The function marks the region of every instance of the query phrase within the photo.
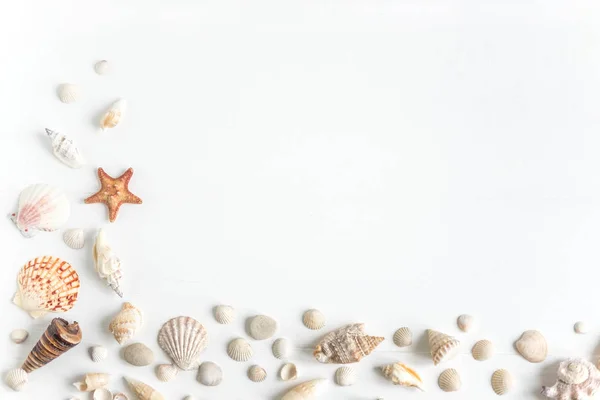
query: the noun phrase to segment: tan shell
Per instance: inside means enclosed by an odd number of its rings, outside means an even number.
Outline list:
[[[325,315],[320,311],[315,309],[311,309],[306,311],[303,315],[303,324],[309,329],[314,330],[318,330],[323,328],[326,324],[326,320]]]
[[[102,346],[94,346],[90,348],[89,353],[90,351],[90,356],[93,362],[98,362],[102,361],[107,358],[108,354],[108,352],[106,348]]]
[[[27,340],[29,336],[29,334],[27,330],[23,329],[16,329],[11,332],[10,337],[13,342],[17,344],[20,344]]]
[[[394,333],[393,340],[394,344],[399,347],[403,347],[410,346],[412,343],[412,334],[411,330],[407,327],[401,327]]]
[[[267,375],[267,373],[264,368],[261,367],[257,365],[252,365],[248,370],[247,375],[250,380],[254,382],[262,382],[266,379]]]
[[[424,391],[423,382],[421,378],[418,373],[411,368],[404,364],[398,362],[398,363],[388,365],[381,367],[382,374],[395,385],[398,385],[406,387],[414,387]]]
[[[130,378],[125,377],[126,382],[130,388],[136,395],[138,400],[165,400],[164,396],[158,392],[150,386],[140,381]]]
[[[22,391],[25,387],[28,381],[28,376],[26,371],[20,368],[16,368],[8,371],[5,376],[5,382],[12,390],[17,391]]]
[[[178,374],[180,370],[175,366],[171,364],[161,364],[156,367],[155,373],[158,379],[163,382],[168,382],[174,379]]]
[[[98,75],[102,75],[106,74],[109,70],[109,64],[107,60],[101,60],[97,62],[94,67],[95,71]]]
[[[60,318],[54,318],[34,347],[30,352],[21,368],[29,373],[49,363],[77,345],[81,342],[82,336],[81,330],[77,322],[72,323]]]
[[[351,386],[356,382],[357,378],[357,373],[355,369],[350,367],[341,367],[336,370],[335,375],[335,382],[340,386]]]
[[[199,368],[197,376],[197,381],[206,386],[217,386],[222,382],[223,378],[223,374],[222,370],[220,366],[213,362],[208,361],[202,363]]]
[[[544,361],[547,355],[547,343],[544,337],[540,332],[533,330],[528,330],[523,333],[519,339],[515,342],[515,346],[518,352],[527,360],[532,363],[538,363]]]
[[[116,127],[120,122],[126,109],[127,105],[125,99],[120,99],[112,104],[105,114],[103,116],[100,122],[100,126],[104,132],[104,130]]]
[[[569,359],[560,363],[557,373],[557,381],[553,387],[543,387],[541,394],[547,397],[561,400],[582,399],[592,398],[597,393],[600,386],[600,371],[591,363],[582,359]]]
[[[471,351],[472,355],[474,359],[480,361],[484,361],[490,359],[494,354],[495,348],[492,342],[488,340],[481,340],[476,342]]]
[[[138,331],[142,324],[142,312],[130,303],[127,302],[123,304],[121,311],[112,319],[109,326],[109,330],[114,336],[118,343],[122,344],[131,339]]]
[[[461,331],[468,333],[475,330],[477,326],[476,325],[476,321],[474,317],[470,315],[466,314],[461,314],[457,319],[457,325]]]
[[[152,364],[154,361],[154,355],[152,350],[142,343],[136,343],[128,345],[124,348],[123,353],[123,358],[130,364],[136,366],[146,366]]]
[[[283,381],[293,380],[297,379],[297,374],[298,376],[296,364],[291,363],[285,363],[281,368],[279,372],[279,378]]]
[[[95,390],[94,390],[92,398],[94,400],[112,400],[113,396],[109,389],[104,388],[100,388]]]
[[[311,400],[315,399],[322,394],[327,390],[327,379],[314,379],[316,380],[307,381],[300,384],[294,387],[283,396],[280,400]]]
[[[585,334],[589,332],[589,329],[588,324],[583,321],[579,321],[574,324],[574,331],[579,334]]]
[[[384,339],[383,337],[371,336],[364,333],[364,324],[360,323],[346,325],[325,335],[316,347],[313,353],[314,357],[321,363],[331,363],[344,364],[358,362],[364,357],[370,354]]]
[[[435,366],[436,365],[452,358],[457,354],[460,342],[453,337],[435,330],[427,329],[430,351]]]
[[[198,367],[201,353],[208,345],[208,334],[204,326],[194,319],[190,317],[180,316],[167,321],[162,327],[158,335],[158,343],[161,348],[173,361],[177,367],[183,370],[190,370]]]
[[[243,362],[247,361],[252,358],[253,352],[251,345],[247,341],[242,338],[236,338],[229,343],[227,349],[227,353],[232,360]]]
[[[235,318],[236,313],[234,308],[232,306],[224,305],[219,305],[214,308],[214,316],[216,321],[221,324],[228,324],[232,322]]]
[[[57,90],[57,94],[61,102],[67,104],[74,103],[79,99],[81,94],[81,90],[79,86],[75,84],[67,83],[63,83],[58,86]]]
[[[292,351],[292,347],[291,343],[288,339],[284,338],[280,338],[275,340],[272,346],[272,351],[274,356],[279,359],[285,359],[289,357]]]
[[[88,373],[81,380],[74,383],[73,384],[79,391],[90,392],[108,385],[110,379],[110,375],[106,373]]]
[[[438,380],[438,384],[441,389],[446,392],[452,392],[457,391],[461,388],[462,384],[459,374],[457,370],[450,368],[452,369],[447,369],[440,374]]]
[[[514,385],[514,380],[511,374],[507,370],[503,369],[499,369],[492,374],[491,383],[492,388],[497,395],[503,395],[507,393],[511,390]]]
[[[278,328],[277,322],[272,318],[268,316],[264,315],[256,315],[250,319],[249,323],[248,332],[251,337],[256,340],[263,340],[271,338],[276,332]]]

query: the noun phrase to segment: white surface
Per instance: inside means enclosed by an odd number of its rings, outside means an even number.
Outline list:
[[[493,398],[488,379],[496,367],[514,372],[519,386],[507,399],[538,398],[540,384],[552,384],[557,360],[569,356],[591,357],[598,342],[597,293],[600,259],[600,143],[598,109],[600,102],[600,5],[593,1],[311,1],[35,1],[23,0],[4,4],[0,17],[1,54],[0,211],[12,212],[21,188],[38,181],[63,186],[74,205],[68,226],[93,230],[107,225],[109,239],[125,263],[124,297],[145,311],[146,321],[138,339],[155,349],[158,362],[168,362],[154,339],[161,324],[176,315],[191,315],[207,325],[212,341],[204,359],[215,361],[225,370],[225,383],[213,389],[199,385],[193,372],[180,374],[175,384],[158,383],[151,368],[131,367],[118,358],[119,347],[107,331],[108,322],[122,303],[93,273],[90,241],[82,252],[65,247],[59,231],[24,240],[8,219],[1,224],[2,372],[20,364],[51,317],[34,321],[10,302],[19,266],[35,256],[50,254],[68,259],[81,274],[82,289],[78,305],[64,317],[81,322],[85,341],[73,351],[31,375],[27,392],[16,394],[0,385],[1,399],[65,399],[75,393],[70,383],[84,372],[108,371],[114,375],[113,388],[123,388],[123,374],[151,383],[171,400],[192,393],[199,399],[274,399],[292,384],[275,380],[281,362],[270,355],[270,341],[254,342],[256,357],[250,363],[236,363],[225,357],[225,343],[244,332],[244,318],[258,312],[274,316],[281,324],[279,335],[291,338],[299,348],[295,358],[302,379],[333,376],[336,366],[317,364],[307,348],[323,333],[307,331],[301,324],[301,312],[314,306],[327,313],[329,330],[347,322],[364,321],[370,332],[389,339],[358,366],[360,379],[354,387],[330,389],[327,400],[390,398],[464,399]],[[444,366],[433,367],[422,334],[427,327],[458,335],[463,342],[462,355],[447,364],[460,370],[465,388],[457,394],[443,394],[435,383]],[[131,166],[135,171],[130,188],[145,204],[123,206],[117,222],[108,226],[105,207],[81,202],[99,188],[95,170],[99,165],[115,177]],[[82,170],[71,170],[55,159],[44,136],[44,126],[72,135],[90,161]],[[400,359],[420,370],[429,390],[426,394],[391,386],[373,368]],[[542,365],[531,365],[516,355],[511,345],[524,329],[539,328],[549,340],[551,356]],[[99,134],[98,116],[119,96],[130,101],[122,126]],[[493,340],[501,354],[480,364],[468,355],[473,342],[484,337]],[[220,302],[237,306],[240,316],[232,326],[217,326],[210,309]],[[75,105],[64,105],[57,100],[56,86],[66,81],[81,84],[83,98]],[[398,350],[390,340],[396,327],[411,326],[419,339],[413,347]],[[481,319],[479,334],[460,334],[454,319],[465,311]],[[107,362],[95,366],[86,354],[91,344],[103,344],[111,350]],[[253,362],[266,367],[268,381],[254,385],[244,375]],[[20,326],[33,332],[28,342],[18,346],[9,342],[9,331]],[[591,334],[575,336],[572,325],[579,320],[590,321]],[[100,59],[110,60],[111,73],[97,76],[93,65]]]

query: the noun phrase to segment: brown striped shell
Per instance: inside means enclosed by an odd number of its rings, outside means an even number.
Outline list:
[[[54,318],[42,336],[31,351],[21,368],[29,373],[45,365],[80,343],[82,339],[82,335],[81,330],[77,322],[70,323],[62,318]]]

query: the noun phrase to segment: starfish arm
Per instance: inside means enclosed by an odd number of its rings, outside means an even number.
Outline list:
[[[100,190],[100,191],[93,195],[89,197],[84,200],[84,203],[88,204],[95,203],[100,203],[104,202],[105,197],[102,190]]]
[[[137,204],[142,204],[142,199],[138,197],[130,192],[129,192],[125,198],[123,200],[124,203]]]
[[[125,171],[117,180],[122,181],[124,184],[125,188],[127,188],[129,182],[133,174],[133,168],[130,167],[130,168]]]
[[[119,210],[121,205],[122,205],[122,201],[120,201],[117,199],[113,200],[111,197],[106,203],[109,213],[109,220],[111,223],[115,221],[118,215]]]

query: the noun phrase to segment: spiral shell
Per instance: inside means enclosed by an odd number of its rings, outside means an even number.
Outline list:
[[[25,387],[28,381],[28,376],[26,371],[20,368],[16,368],[8,371],[5,376],[5,382],[12,390],[17,391],[22,391]]]
[[[412,343],[412,334],[411,330],[407,327],[401,327],[394,333],[393,340],[394,344],[399,347],[403,347],[410,346]]]
[[[381,367],[382,374],[395,385],[398,385],[408,387],[414,387],[424,391],[422,379],[416,371],[404,364],[398,362],[398,363],[388,365]]]
[[[150,386],[140,381],[130,378],[125,378],[127,383],[130,388],[136,395],[139,400],[165,400],[164,396],[158,392]]]
[[[267,375],[265,369],[257,365],[252,365],[248,370],[247,374],[249,379],[254,382],[262,382],[266,379]]]
[[[600,371],[591,363],[582,359],[569,359],[560,363],[557,373],[557,381],[553,387],[542,387],[542,393],[545,397],[561,400],[584,399],[591,398],[597,393],[600,386]]]
[[[318,330],[323,328],[326,324],[326,320],[325,315],[320,311],[315,309],[311,309],[306,311],[303,315],[303,324],[309,329],[314,330]]]
[[[71,168],[77,169],[82,167],[86,162],[80,150],[70,138],[63,134],[46,128],[46,132],[51,141],[53,153],[58,160]]]
[[[108,385],[110,379],[110,375],[105,373],[87,373],[83,378],[83,379],[72,384],[80,391],[87,392],[93,391],[99,388],[102,388]]]
[[[447,369],[441,373],[438,379],[438,384],[441,389],[446,392],[452,392],[457,391],[461,388],[462,384],[460,377],[457,370],[450,368],[452,369]]]
[[[335,382],[340,386],[350,386],[355,383],[357,379],[357,375],[356,370],[350,367],[341,367],[336,370],[335,375]]]
[[[35,184],[27,187],[20,193],[17,211],[9,216],[24,237],[29,238],[33,237],[38,231],[54,231],[58,229],[68,220],[70,213],[70,204],[65,194],[59,188],[44,184]]]
[[[365,356],[370,354],[384,339],[383,337],[371,336],[367,335],[364,331],[364,324],[358,323],[356,324],[349,324],[329,333],[323,337],[316,347],[313,353],[314,357],[321,363],[329,363],[346,364],[360,361]]]
[[[163,382],[168,382],[174,379],[178,374],[180,370],[175,366],[171,364],[159,364],[156,369],[155,372],[158,379]]]
[[[219,305],[214,308],[214,316],[217,322],[221,324],[228,324],[232,322],[235,318],[235,310],[233,307],[226,305]]]
[[[198,361],[202,351],[208,346],[208,334],[204,326],[194,319],[190,317],[181,316],[167,321],[162,327],[158,335],[158,343],[161,348],[173,361],[177,367],[183,370],[190,370],[198,367],[199,363]]]
[[[247,341],[242,338],[236,338],[229,343],[227,349],[227,353],[231,359],[236,361],[243,362],[250,360],[252,358],[253,352],[251,345]]]
[[[208,361],[202,363],[199,368],[197,376],[197,381],[206,386],[216,386],[221,383],[223,378],[223,374],[222,370],[220,366],[213,362]]]
[[[142,325],[142,312],[130,303],[127,302],[123,304],[121,311],[110,321],[109,330],[113,335],[119,344],[122,344],[131,339],[136,333]]]
[[[106,283],[118,296],[123,297],[123,293],[121,289],[122,267],[120,258],[113,252],[112,248],[108,245],[104,229],[99,229],[94,246],[92,250],[95,265],[95,269],[99,277],[105,281]]]
[[[460,342],[452,336],[430,329],[428,329],[428,336],[430,351],[434,364],[435,365],[452,358],[457,354]]]
[[[54,318],[34,347],[30,352],[21,368],[29,373],[49,363],[80,343],[82,339],[82,335],[81,330],[77,322],[70,323],[63,319],[59,318]]]

